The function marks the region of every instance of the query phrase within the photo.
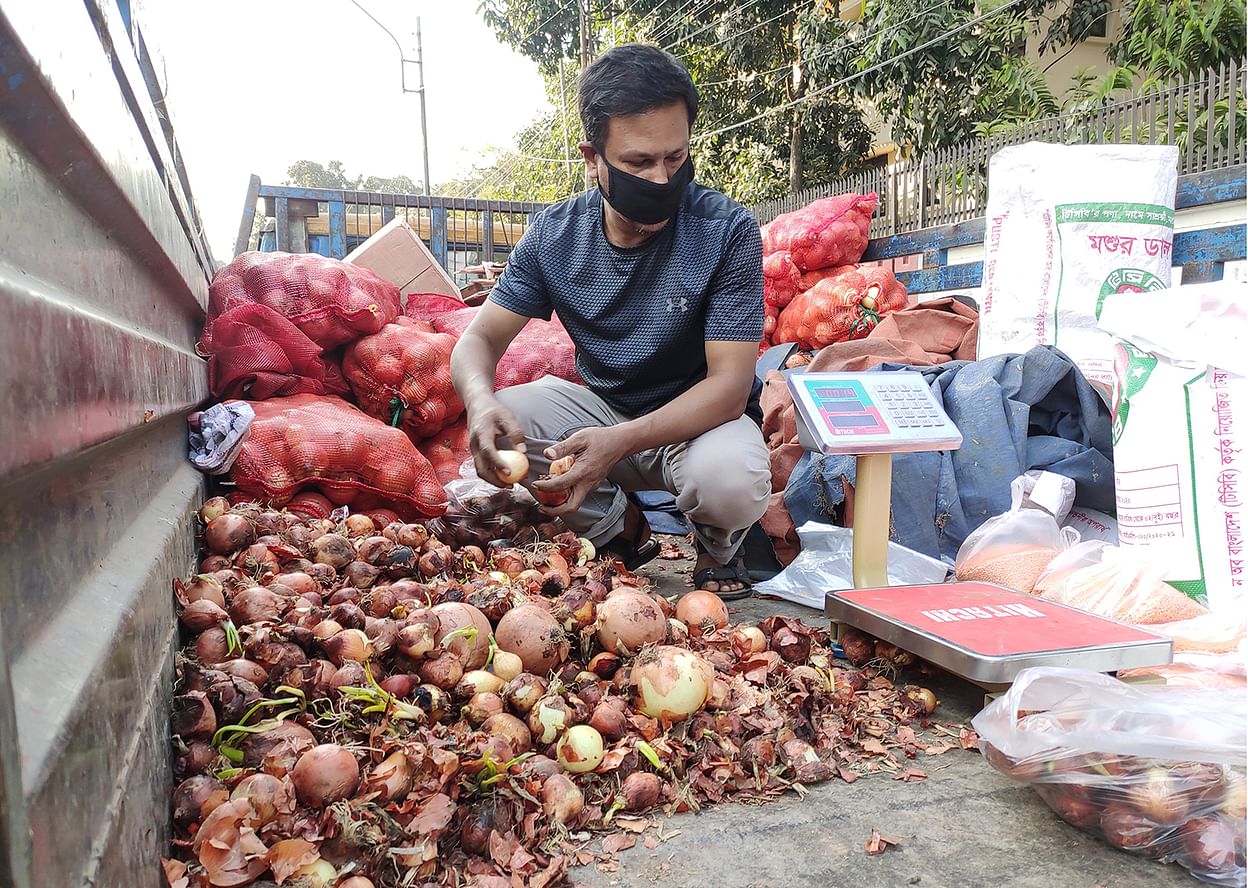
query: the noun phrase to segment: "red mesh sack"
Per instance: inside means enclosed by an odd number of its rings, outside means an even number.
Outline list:
[[[264,305],[249,303],[231,308],[206,325],[198,350],[208,358],[208,377],[211,395],[217,399],[240,398],[260,400],[299,393],[349,395],[349,389],[335,361],[321,354],[321,348],[286,318]]]
[[[401,515],[436,516],[445,512],[446,496],[429,464],[403,432],[371,417],[339,398],[306,394],[249,403],[257,415],[229,476],[240,491],[280,506],[290,501],[299,490],[312,486],[336,505],[347,505],[357,512],[382,507],[392,508]]]
[[[864,195],[851,194],[821,199],[793,212],[779,216],[762,229],[764,254],[790,251],[794,263],[800,271],[833,267],[855,263],[861,259],[868,245],[870,220],[878,204],[877,194]]]
[[[404,317],[386,325],[380,332],[363,338],[347,347],[343,359],[343,371],[361,409],[369,415],[401,428],[414,442],[437,433],[463,412],[463,404],[452,385],[449,362],[456,339],[445,334],[428,332],[421,323]]]
[[[769,303],[765,303],[764,308],[764,329],[763,338],[760,344],[760,353],[771,347],[774,343],[774,337],[778,323],[780,313],[780,309],[774,305]]]
[[[335,507],[328,498],[312,490],[304,490],[295,494],[286,505],[287,510],[308,519],[327,519]]]
[[[513,341],[498,364],[495,386],[495,390],[534,381],[548,375],[580,384],[584,383],[575,367],[575,345],[556,315],[549,322],[538,319],[530,320]],[[434,330],[458,337],[466,330],[478,310],[475,306],[430,315],[428,320]]]
[[[764,300],[766,304],[781,308],[785,307],[801,290],[801,274],[793,262],[791,253],[786,250],[766,255],[763,261],[764,287]]]
[[[904,308],[907,303],[907,292],[890,269],[880,266],[864,267],[848,266],[838,269],[795,298],[781,313],[773,339],[775,343],[794,342],[807,349],[818,349],[837,342],[865,338],[883,316]]]
[[[430,462],[440,483],[445,485],[460,478],[460,468],[465,461],[471,458],[466,417],[462,418],[434,436],[417,445],[418,449]]]
[[[430,321],[434,316],[453,311],[463,310],[466,306],[462,300],[441,294],[408,294],[404,315],[417,320]]]
[[[323,350],[329,350],[379,330],[400,315],[399,291],[395,286],[366,269],[315,254],[246,252],[218,272],[211,285],[208,312],[208,324],[239,305],[258,303],[269,307],[290,321]]]

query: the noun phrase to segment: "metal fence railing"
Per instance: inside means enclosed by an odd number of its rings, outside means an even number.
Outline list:
[[[1170,144],[1179,147],[1179,175],[1193,174],[1246,163],[1245,97],[1248,91],[1245,62],[1234,61],[1192,76],[1134,90],[1128,97],[1050,118],[1023,123],[1003,133],[927,153],[880,168],[868,170],[752,207],[760,225],[822,197],[846,193],[877,193],[881,199],[869,233],[875,237],[974,219],[984,214],[987,197],[987,171],[989,158],[1002,147],[1033,141],[1073,144]]]
[[[340,259],[394,218],[404,218],[419,235],[445,270],[454,276],[464,268],[486,262],[504,262],[534,216],[546,205],[537,203],[411,195],[322,188],[265,185],[252,176],[235,249],[236,254],[248,249],[312,252]],[[261,224],[255,225],[257,212],[262,216]]]

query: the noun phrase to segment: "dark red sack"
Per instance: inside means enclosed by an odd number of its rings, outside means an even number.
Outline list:
[[[376,331],[400,315],[399,289],[369,270],[315,254],[246,252],[217,272],[210,289],[207,327],[231,309],[241,305],[256,303],[268,306],[291,322],[325,352]]]
[[[865,338],[884,315],[903,309],[907,303],[907,292],[891,270],[882,266],[845,266],[823,277],[815,286],[798,295],[781,313],[773,339],[774,343],[795,342],[805,349],[818,349],[837,342]]]
[[[364,337],[346,348],[343,359],[343,371],[361,409],[369,415],[402,429],[415,442],[439,432],[463,412],[464,407],[452,384],[449,362],[456,339],[445,334],[429,332],[423,323],[400,317],[376,334]]]
[[[200,352],[208,358],[208,376],[210,391],[215,399],[242,398],[258,400],[301,393],[349,396],[349,389],[335,360],[321,354],[321,349],[288,320],[264,305],[248,303],[230,309],[206,326],[199,346]]]
[[[464,462],[471,458],[466,416],[417,445],[418,449],[430,462],[440,483],[444,485],[461,478],[460,469]]]
[[[385,506],[404,516],[434,517],[445,512],[446,496],[430,465],[403,432],[369,416],[339,398],[303,394],[249,403],[257,415],[229,475],[240,491],[277,506],[285,505],[301,489],[312,486],[336,505],[347,505],[358,513]]]
[[[555,315],[549,322],[538,319],[530,320],[513,341],[498,364],[495,386],[496,391],[516,385],[534,381],[548,375],[583,384],[575,365],[575,347],[566,330]],[[435,331],[459,337],[465,331],[478,311],[476,307],[462,307],[456,310],[437,311],[437,304],[429,301],[429,297],[423,295],[415,307],[409,302],[407,312],[409,317],[427,320]]]
[[[798,210],[778,217],[761,230],[765,255],[786,251],[790,252],[793,262],[801,272],[856,263],[862,258],[868,244],[870,220],[878,204],[877,194],[864,195],[850,194],[818,200]]]

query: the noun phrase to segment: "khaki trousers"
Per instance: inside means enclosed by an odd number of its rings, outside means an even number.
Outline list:
[[[769,456],[758,425],[744,416],[712,429],[690,441],[638,452],[618,463],[601,486],[587,496],[579,512],[564,518],[570,528],[600,546],[622,531],[628,491],[663,489],[675,495],[677,507],[687,516],[704,548],[720,563],[727,563],[735,554],[749,528],[766,512],[771,491]],[[496,396],[517,418],[526,435],[531,473],[546,474],[550,462],[542,455],[545,448],[587,427],[607,427],[629,420],[587,388],[551,376],[499,391]]]

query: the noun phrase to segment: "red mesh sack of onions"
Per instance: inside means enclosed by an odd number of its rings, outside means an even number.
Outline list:
[[[513,341],[499,362],[496,375],[495,390],[534,381],[548,375],[580,384],[584,383],[575,367],[575,347],[569,335],[555,315],[550,322],[539,319],[530,320]],[[435,331],[459,337],[467,328],[478,310],[474,307],[464,307],[457,310],[430,313],[431,303],[423,300],[414,307],[409,301],[408,316],[426,319]]]
[[[407,298],[404,314],[410,318],[421,321],[429,321],[437,315],[453,311],[463,310],[466,306],[462,300],[441,294],[409,294]]]
[[[377,333],[362,338],[348,346],[343,356],[343,371],[361,409],[369,415],[401,428],[415,442],[439,432],[463,413],[463,405],[452,385],[449,363],[456,338],[445,334],[432,332],[421,322],[401,317]]]
[[[793,262],[791,253],[786,250],[766,255],[763,261],[764,287],[764,298],[765,304],[779,308],[785,307],[803,288],[801,284],[801,273]]]
[[[880,266],[863,267],[847,266],[834,270],[812,287],[799,295],[781,312],[773,339],[774,343],[796,342],[804,349],[818,349],[837,342],[865,338],[884,316],[907,306],[907,292],[890,269]]]
[[[417,445],[418,449],[429,461],[440,483],[444,485],[461,478],[460,467],[471,458],[466,417],[464,417]]]
[[[428,461],[402,431],[371,417],[339,398],[305,394],[249,403],[257,415],[229,475],[239,491],[276,506],[287,504],[301,488],[313,487],[336,505],[346,505],[358,512],[386,507],[404,516],[434,517],[444,512],[447,498]]]
[[[1225,886],[1244,886],[1246,873],[1244,860],[1246,807],[1244,726],[1248,716],[1245,696],[1222,689],[1129,684],[1102,673],[1072,668],[1034,667],[1021,671],[1010,689],[971,720],[985,758],[997,770],[1032,787],[1060,818],[1124,851],[1164,863],[1177,862],[1203,882]]]
[[[877,194],[864,195],[848,194],[818,200],[796,211],[779,216],[762,229],[764,255],[788,251],[794,264],[801,271],[839,266],[859,262],[868,245],[870,220],[878,204]]]
[[[241,305],[256,303],[269,307],[288,320],[324,351],[329,350],[381,329],[400,315],[399,289],[369,270],[315,254],[246,252],[218,272],[211,285],[208,309],[208,326],[231,309]]]
[[[214,398],[246,398],[259,400],[301,393],[347,395],[350,391],[337,363],[290,321],[267,306],[248,302],[231,308],[206,325],[198,349],[208,360],[208,377],[210,391]]]

